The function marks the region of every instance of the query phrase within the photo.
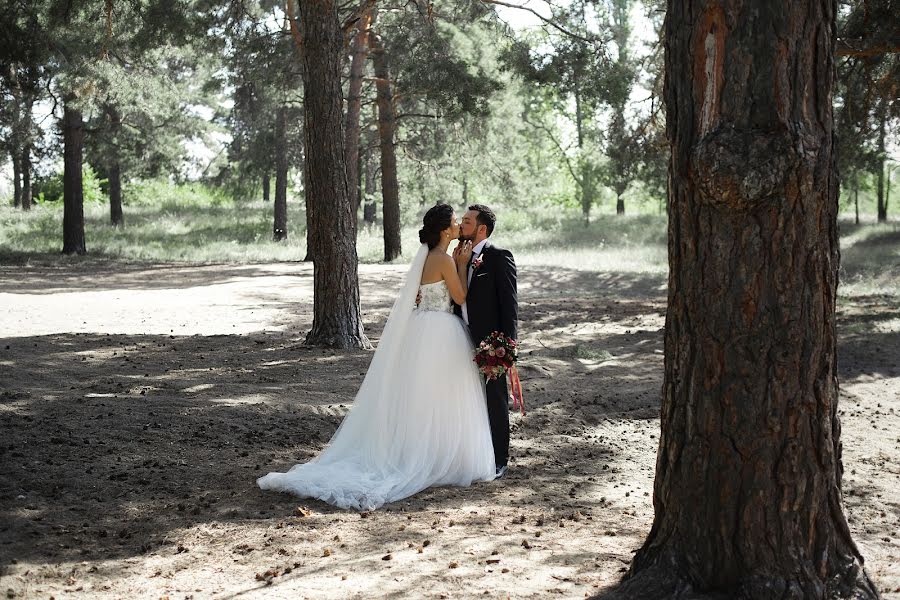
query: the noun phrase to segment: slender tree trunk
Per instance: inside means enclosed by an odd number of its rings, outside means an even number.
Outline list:
[[[111,225],[114,227],[123,227],[124,221],[122,203],[121,166],[118,160],[113,160],[109,167],[108,180],[110,200],[110,211]]]
[[[886,174],[885,191],[885,198],[884,202],[885,214],[886,216],[889,209],[889,203],[891,187],[892,177],[892,169],[888,169]]]
[[[582,209],[584,224],[587,227],[590,223],[590,212],[594,201],[595,189],[593,183],[593,170],[584,153],[584,143],[583,118],[581,95],[580,91],[576,85],[574,96],[575,102],[576,129],[579,158],[578,170],[580,175],[580,181],[575,181],[579,191],[579,199]]]
[[[270,202],[270,176],[268,172],[263,174],[262,180],[263,202]]]
[[[72,105],[72,99],[68,98],[64,102],[63,131],[64,145],[64,170],[63,181],[64,195],[63,246],[62,253],[67,254],[86,254],[83,208],[83,186],[82,179],[84,126],[81,111]]]
[[[616,211],[617,215],[625,215],[625,207],[624,200],[621,193],[617,195]]]
[[[30,152],[30,144],[26,143],[23,148],[22,152],[21,167],[22,184],[21,199],[21,208],[25,211],[30,210],[32,205],[32,197],[31,174],[32,166]]]
[[[118,158],[118,153],[114,151],[109,158],[108,175],[111,225],[114,227],[119,227],[124,225],[122,201],[121,170],[121,164]],[[118,143],[118,136],[121,126],[121,117],[118,111],[115,107],[110,105],[106,108],[110,119],[110,129],[114,143]]]
[[[12,97],[9,108],[11,113],[11,145],[10,152],[13,168],[13,206],[18,209],[22,204],[21,176],[22,172],[21,157],[21,120],[22,92],[18,76],[18,65],[13,62],[7,62],[7,75],[10,86],[10,93]]]
[[[273,233],[273,241],[284,241],[288,237],[287,218],[287,182],[288,176],[287,141],[286,131],[287,127],[287,112],[285,106],[280,106],[277,110],[275,132],[275,168],[276,172]]]
[[[395,122],[391,80],[388,60],[382,40],[378,34],[371,33],[370,38],[376,81],[378,112],[378,128],[380,137],[382,206],[384,235],[384,261],[391,261],[399,257],[402,252],[400,230],[399,188],[397,176],[397,166],[394,143]]]
[[[838,180],[835,173],[832,106],[836,1],[722,3],[706,0],[669,0],[665,29],[667,129],[671,145],[669,216],[669,286],[660,436],[656,470],[653,526],[616,596],[643,599],[716,597],[749,600],[820,600],[828,598],[878,598],[844,518],[841,488],[842,471],[835,345],[835,308],[839,255],[837,218]]]
[[[375,201],[377,166],[373,156],[374,141],[375,135],[371,130],[371,138],[367,142],[367,146],[363,155],[365,172],[364,179],[364,191],[366,198],[363,214],[364,222],[368,225],[374,225],[377,214],[377,207]]]
[[[304,194],[304,205],[306,216],[306,254],[302,262],[314,262],[313,247],[312,225],[313,217],[312,218],[313,207],[311,203],[307,192],[308,186],[308,176],[305,156],[304,152],[304,167],[302,170],[302,178]]]
[[[887,205],[885,199],[885,156],[886,111],[883,107],[880,112],[879,135],[877,149],[878,153],[876,162],[877,168],[877,220],[879,223],[887,221]]]
[[[857,176],[855,174],[853,185],[854,196],[855,216],[855,224],[859,225],[860,221],[859,216],[859,189],[858,182],[856,179]]]
[[[590,224],[590,211],[594,203],[595,195],[595,188],[591,165],[586,160],[582,160],[580,166],[581,181],[579,182],[580,188],[580,198],[582,209],[584,224],[586,226]]]
[[[371,347],[362,328],[358,279],[358,262],[355,245],[356,231],[350,204],[343,148],[342,122],[341,57],[343,50],[343,34],[335,2],[328,0],[299,1],[303,43],[305,163],[307,178],[305,191],[309,207],[310,239],[314,260],[314,289],[313,326],[306,339],[306,344],[346,349]]]
[[[10,153],[13,166],[13,204],[15,208],[21,207],[22,192],[21,181],[21,156],[18,150],[14,148]]]
[[[347,170],[351,209],[356,220],[360,204],[359,167],[360,119],[363,81],[367,56],[369,29],[371,21],[371,14],[366,12],[361,17],[356,26],[356,32],[351,43],[351,59],[349,89],[345,119],[345,159]]]

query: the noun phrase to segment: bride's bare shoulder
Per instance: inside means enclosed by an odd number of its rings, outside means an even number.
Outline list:
[[[438,251],[432,251],[427,257],[423,268],[422,279],[422,284],[436,283],[444,279],[443,273],[445,272],[448,262],[453,264],[453,259],[449,254]]]

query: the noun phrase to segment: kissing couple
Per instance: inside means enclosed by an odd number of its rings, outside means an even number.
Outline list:
[[[516,341],[518,316],[516,266],[511,252],[493,245],[489,239],[496,226],[496,214],[485,205],[471,205],[459,221],[451,205],[438,204],[426,211],[419,237],[421,243],[395,301],[368,370],[350,410],[324,450],[311,461],[293,466],[288,472],[271,472],[256,481],[263,490],[275,490],[318,499],[342,508],[368,511],[434,486],[470,486],[473,482],[494,480],[506,475],[509,447],[509,397],[506,377],[486,378],[474,363],[475,349],[492,334],[502,333],[507,340]],[[453,240],[459,240],[451,254],[448,250]]]

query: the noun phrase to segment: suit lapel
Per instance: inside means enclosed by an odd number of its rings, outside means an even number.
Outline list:
[[[477,270],[473,271],[471,281],[468,287],[466,296],[467,302],[471,297],[472,289],[476,287],[476,283],[478,279],[478,274],[484,270],[486,267],[482,262],[482,266]],[[483,261],[486,254],[492,246],[491,242],[488,239],[483,247],[479,255]]]

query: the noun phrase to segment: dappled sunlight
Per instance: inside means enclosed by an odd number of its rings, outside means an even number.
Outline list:
[[[652,490],[657,446],[667,288],[664,271],[593,270],[581,264],[519,264],[520,362],[528,414],[511,413],[511,471],[504,480],[462,488],[433,488],[363,517],[319,502],[259,491],[255,478],[313,458],[326,444],[350,408],[373,354],[369,351],[337,352],[302,345],[311,320],[312,267],[301,263],[184,267],[123,265],[119,271],[100,261],[60,270],[56,283],[42,276],[42,267],[1,268],[0,295],[13,301],[18,323],[3,322],[6,341],[0,348],[3,372],[15,373],[15,389],[1,392],[0,480],[8,483],[0,512],[10,544],[0,545],[0,555],[17,559],[12,576],[30,570],[35,587],[102,574],[165,583],[167,589],[192,589],[191,577],[208,570],[219,584],[208,595],[239,598],[262,594],[305,595],[413,595],[424,586],[465,577],[473,589],[515,589],[534,595],[578,596],[616,581],[653,521]],[[893,459],[899,415],[887,395],[900,386],[897,294],[841,296],[838,323],[846,499],[855,537],[869,547],[884,548],[877,533],[865,533],[865,523],[880,522],[868,499],[888,496],[900,476]],[[361,307],[367,335],[377,341],[407,266],[361,264]],[[269,568],[280,572],[269,584],[254,577]]]
[[[585,271],[632,273],[666,273],[668,268],[666,251],[665,247],[649,247],[621,248],[599,251],[587,249],[579,251],[563,248],[557,249],[552,247],[532,253],[528,252],[517,254],[517,265],[529,266],[561,267]]]

